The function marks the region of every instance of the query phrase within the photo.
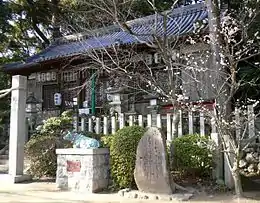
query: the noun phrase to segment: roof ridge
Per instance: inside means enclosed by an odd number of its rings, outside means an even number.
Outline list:
[[[83,40],[89,37],[90,36],[95,36],[93,35],[99,36],[102,32],[102,36],[103,35],[110,32],[114,32],[118,30],[119,32],[120,28],[119,26],[115,24],[116,25],[111,25],[104,27],[98,28],[91,30],[90,30],[83,32],[70,35],[64,36],[55,40],[54,42],[49,45],[57,45],[61,44],[68,43],[75,41]]]
[[[158,13],[159,16],[169,15],[169,17],[174,17],[180,15],[186,15],[195,12],[200,11],[204,9],[206,9],[206,7],[205,3],[195,3],[197,4],[192,4],[183,6],[169,10],[163,11],[165,12]],[[154,20],[154,18],[156,15],[157,14],[154,14],[140,18],[132,20],[126,22],[129,26],[131,25],[135,25],[138,23],[147,23],[151,22],[148,20]]]
[[[96,37],[104,35],[109,33],[114,32],[122,31],[121,27],[117,24],[107,26],[99,28],[98,28],[84,32],[74,34],[65,36],[62,37],[57,39],[50,44],[50,46],[52,46],[69,43],[87,39],[87,38],[96,36]],[[202,2],[203,3],[199,3],[187,5],[176,8],[162,12],[163,13],[158,13],[158,17],[160,17],[164,16],[164,14],[168,15],[169,13],[169,17],[174,17],[180,15],[186,15],[190,13],[200,11],[206,9],[206,5]],[[139,25],[148,24],[155,20],[155,18],[156,14],[152,14],[147,16],[131,20],[125,23],[129,26],[137,26]]]

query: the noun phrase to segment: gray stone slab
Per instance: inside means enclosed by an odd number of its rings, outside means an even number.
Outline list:
[[[134,174],[135,181],[139,190],[139,191],[149,193],[172,194],[171,182],[169,172],[169,165],[167,157],[166,144],[165,137],[159,129],[155,127],[150,127],[145,133],[141,139],[138,145],[137,149],[136,162]]]

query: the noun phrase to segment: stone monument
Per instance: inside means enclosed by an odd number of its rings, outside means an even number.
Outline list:
[[[172,194],[174,189],[170,176],[168,158],[167,159],[166,142],[165,137],[159,129],[155,127],[150,127],[141,139],[139,143],[137,148],[136,163],[135,167],[134,174],[135,181],[139,190],[139,191],[147,193],[164,194]]]

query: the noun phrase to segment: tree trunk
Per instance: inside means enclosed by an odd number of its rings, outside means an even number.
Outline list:
[[[178,126],[180,119],[180,115],[178,109],[175,109],[173,114],[172,125],[172,138],[174,139],[178,137]],[[176,107],[175,107],[173,108],[178,108]]]
[[[32,10],[29,13],[30,17],[31,15],[33,29],[34,29],[37,34],[38,34],[41,39],[41,41],[42,39],[47,46],[48,44],[49,46],[50,42],[48,39],[38,26],[37,23],[38,25],[37,20],[37,11],[35,9],[35,4],[33,0],[27,0],[27,2],[30,6]]]
[[[53,28],[52,35],[53,39],[55,39],[61,37],[59,22],[59,4],[60,0],[51,0],[51,8],[50,6],[52,13],[52,24]]]
[[[235,191],[237,198],[239,198],[243,197],[243,192],[241,180],[241,177],[238,169],[237,169],[233,171],[232,174],[234,181]]]

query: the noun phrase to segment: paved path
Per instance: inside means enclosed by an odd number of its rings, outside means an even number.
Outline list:
[[[18,202],[16,203],[25,202],[47,202],[45,203],[54,202],[90,202],[88,203],[95,202],[121,202],[121,199],[115,194],[78,194],[71,192],[64,191],[60,191],[56,188],[54,183],[38,182],[31,182],[33,183],[17,184],[2,184],[1,182],[0,189],[0,202]]]
[[[159,200],[155,201],[143,200],[127,199],[120,197],[116,194],[82,194],[64,191],[60,191],[56,188],[55,183],[41,182],[34,182],[30,183],[16,184],[5,183],[0,180],[0,203],[5,203],[9,202],[16,203],[28,202],[55,203],[96,203],[119,203],[123,202],[128,203],[167,203]],[[222,202],[227,203],[234,203],[239,202],[232,197],[233,196],[224,195],[212,197],[201,195],[190,201],[199,203],[206,202],[218,203]],[[245,200],[240,200],[239,203],[245,203],[260,202],[260,201],[249,199]],[[175,200],[171,202],[176,202]]]

